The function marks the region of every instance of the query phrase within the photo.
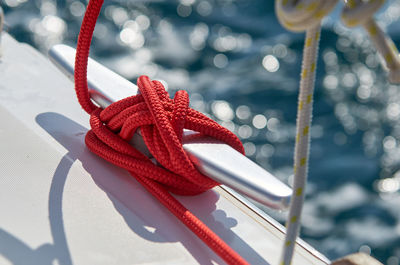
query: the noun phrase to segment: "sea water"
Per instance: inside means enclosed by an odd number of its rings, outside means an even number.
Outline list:
[[[289,32],[280,26],[275,14],[273,1],[257,0],[165,0],[115,1],[105,3],[94,34],[91,56],[133,81],[142,73],[165,83],[172,96],[177,89],[186,89],[190,94],[192,107],[212,117],[238,135],[243,142],[248,156],[285,182],[292,182],[292,170],[298,88],[304,34]],[[340,6],[323,23],[317,72],[310,160],[309,179],[302,221],[301,237],[332,259],[358,251],[369,253],[385,264],[399,265],[400,250],[400,87],[389,84],[380,59],[364,31],[360,29],[349,29],[340,24]],[[39,0],[4,0],[2,4],[6,15],[6,29],[20,41],[29,43],[45,53],[52,44],[61,43],[75,45],[86,2],[73,0],[61,1]],[[378,22],[396,42],[400,42],[400,1],[387,1],[377,16]],[[284,222],[285,214],[261,207],[280,222]]]

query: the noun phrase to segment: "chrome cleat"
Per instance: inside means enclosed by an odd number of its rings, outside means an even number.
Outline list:
[[[184,149],[195,166],[200,172],[214,180],[231,188],[266,206],[277,209],[284,209],[288,208],[292,193],[292,189],[271,174],[230,146],[222,142],[206,136],[192,141],[184,138],[194,138],[188,136],[196,132],[189,130],[185,130],[183,136],[182,141]],[[92,99],[100,106],[104,108],[108,106],[112,103],[138,93],[138,89],[136,85],[95,61],[89,58],[87,74],[89,93]],[[65,45],[55,45],[49,52],[49,58],[69,79],[74,80],[75,49]],[[131,144],[150,157],[150,153],[144,143],[139,131],[132,137]]]

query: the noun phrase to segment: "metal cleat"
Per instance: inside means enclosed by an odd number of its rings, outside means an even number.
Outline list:
[[[195,166],[200,172],[214,180],[231,188],[266,206],[277,209],[286,209],[289,205],[290,200],[292,193],[292,189],[271,174],[243,155],[225,143],[216,140],[209,137],[205,137],[191,141],[185,140],[185,137],[196,132],[189,130],[185,130],[183,138],[183,147],[184,149]],[[93,60],[89,58],[87,76],[89,93],[94,101],[100,106],[104,108],[117,101],[136,94],[138,90],[137,86],[119,75]],[[65,45],[55,45],[49,52],[49,58],[69,79],[74,80],[75,49]],[[150,153],[145,145],[143,140],[137,131],[131,140],[131,144],[150,157]]]

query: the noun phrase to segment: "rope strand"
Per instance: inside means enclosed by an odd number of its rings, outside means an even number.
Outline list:
[[[293,193],[290,205],[289,214],[285,224],[287,229],[281,257],[280,265],[290,265],[292,260],[297,237],[299,233],[301,225],[301,216],[307,179],[310,142],[310,132],[312,116],[313,100],[313,95],[315,83],[315,75],[317,63],[318,48],[321,29],[321,19],[333,9],[338,0],[276,0],[275,7],[278,18],[282,25],[288,29],[294,31],[306,31],[306,36],[304,46],[298,105],[296,127],[296,139],[294,157],[294,176]]]
[[[315,76],[319,41],[320,37],[320,25],[311,29],[307,30],[303,54],[302,71],[301,75],[300,88],[298,99],[298,104],[296,128],[296,138],[294,158],[294,179],[293,190],[294,192],[290,206],[288,218],[286,222],[286,237],[284,243],[284,249],[281,260],[281,265],[287,265],[291,264],[295,244],[301,225],[300,223],[308,172],[308,166],[310,142],[310,132],[312,116],[313,102],[313,97],[315,82]]]

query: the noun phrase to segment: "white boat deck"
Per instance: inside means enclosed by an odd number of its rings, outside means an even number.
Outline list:
[[[0,258],[0,264],[119,264],[225,264],[213,252],[186,228],[126,172],[93,155],[84,145],[84,136],[88,127],[88,117],[79,106],[74,93],[73,84],[50,63],[47,58],[28,45],[18,43],[5,33],[2,37],[3,55],[0,59]],[[278,264],[284,235],[281,226],[262,213],[241,202],[221,187],[193,197],[176,197],[251,264]],[[299,240],[293,265],[328,264],[328,260],[303,242]]]

